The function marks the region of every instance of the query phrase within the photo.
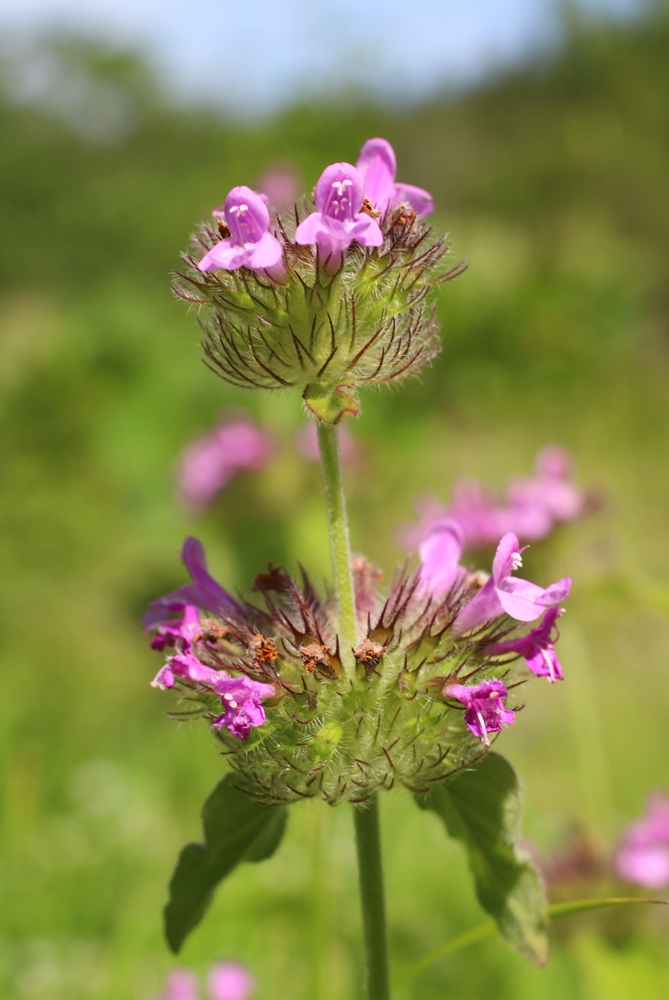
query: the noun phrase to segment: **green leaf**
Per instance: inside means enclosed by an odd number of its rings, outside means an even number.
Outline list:
[[[306,405],[313,415],[326,424],[337,424],[342,418],[347,413],[353,416],[359,416],[360,408],[354,394],[354,386],[347,383],[326,387],[318,383],[311,383],[306,386],[302,397]]]
[[[463,843],[467,850],[478,899],[482,906],[495,920],[503,937],[519,954],[542,966],[548,958],[547,903],[541,877],[529,858],[517,850],[516,843],[520,828],[521,798],[517,775],[509,763],[498,754],[488,753],[474,767],[459,772],[448,780],[436,786],[426,795],[416,795],[419,807],[436,812],[444,823],[449,834]]]
[[[217,885],[242,861],[258,862],[270,857],[278,847],[284,831],[287,815],[286,807],[269,807],[237,789],[234,783],[238,776],[230,772],[216,787],[204,804],[202,818],[205,843],[192,843],[185,846],[181,852],[169,887],[170,895],[164,911],[165,931],[170,948],[177,953],[187,936],[201,920],[212,900]]]

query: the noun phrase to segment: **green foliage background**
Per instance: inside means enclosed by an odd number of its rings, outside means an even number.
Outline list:
[[[200,365],[196,319],[170,298],[168,275],[192,228],[235,183],[255,182],[270,161],[289,160],[299,167],[308,191],[326,162],[354,158],[364,138],[383,134],[396,146],[401,178],[428,188],[436,198],[435,226],[451,231],[455,258],[467,256],[470,270],[441,294],[444,354],[419,383],[365,397],[356,433],[365,457],[348,481],[353,543],[391,572],[398,524],[411,520],[414,498],[428,491],[448,500],[453,482],[466,474],[501,486],[509,476],[529,473],[536,450],[554,441],[574,452],[581,481],[606,497],[602,511],[528,552],[527,575],[544,584],[568,572],[575,580],[562,635],[564,685],[528,684],[526,709],[498,745],[526,778],[526,833],[544,855],[563,847],[571,831],[582,829],[606,857],[625,821],[640,813],[647,790],[668,785],[666,735],[669,725],[669,406],[669,21],[660,13],[627,27],[574,28],[558,56],[467,92],[400,113],[349,95],[248,124],[169,105],[138,59],[71,42],[58,42],[59,58],[119,100],[125,115],[117,132],[92,136],[48,113],[0,96],[0,476],[0,647],[2,658],[0,745],[4,772],[0,875],[0,998],[147,998],[157,994],[171,960],[161,938],[160,911],[178,847],[199,835],[199,807],[223,770],[205,728],[172,724],[164,717],[170,700],[147,686],[158,665],[138,627],[147,600],[184,580],[177,552],[189,532],[203,538],[218,578],[244,590],[267,562],[304,562],[320,581],[329,563],[318,471],[298,457],[293,440],[302,418],[296,397],[233,392]],[[288,835],[275,859],[236,871],[184,951],[183,961],[200,970],[224,956],[245,960],[258,976],[257,1000],[341,1000],[359,995],[359,923],[350,812],[306,804],[292,810]],[[563,922],[547,970],[533,969],[493,941],[456,955],[398,990],[398,1000],[442,998],[661,1000],[669,990],[664,913],[608,913]],[[481,919],[460,847],[446,842],[438,822],[397,791],[383,800],[392,950],[396,969]],[[228,407],[244,407],[280,437],[281,453],[265,471],[234,480],[209,512],[196,518],[174,500],[174,465],[181,448]],[[572,894],[595,892],[593,883],[576,883]]]

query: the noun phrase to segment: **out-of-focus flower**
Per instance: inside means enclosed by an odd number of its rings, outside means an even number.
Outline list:
[[[194,441],[185,451],[181,457],[178,475],[178,493],[183,502],[196,510],[204,509],[238,472],[244,470],[258,470],[266,464],[274,453],[274,440],[271,435],[262,430],[247,418],[223,420],[212,430]]]
[[[283,253],[281,243],[269,232],[270,218],[268,209],[262,197],[245,186],[237,186],[230,191],[223,206],[214,210],[214,214],[223,217],[230,235],[220,240],[198,263],[199,271],[205,271],[217,269],[234,270],[245,266],[255,271],[264,271],[280,265]]]
[[[197,980],[193,973],[187,970],[180,969],[173,972],[167,977],[164,994],[159,1000],[199,1000],[199,993]]]
[[[416,549],[435,521],[447,517],[457,522],[463,530],[465,548],[478,548],[493,545],[507,532],[512,532],[525,542],[539,541],[549,535],[558,522],[568,522],[581,516],[586,508],[586,495],[571,480],[571,461],[567,451],[556,446],[550,446],[540,451],[536,461],[536,475],[531,478],[512,480],[507,487],[504,499],[500,502],[494,493],[473,480],[462,480],[455,485],[452,503],[448,506],[441,505],[436,499],[426,498],[418,504],[419,524],[402,531],[401,540],[408,549]]]
[[[550,607],[545,611],[540,624],[525,636],[507,641],[495,643],[488,646],[488,652],[493,655],[502,655],[508,653],[515,653],[524,657],[528,667],[536,676],[546,676],[551,683],[563,679],[563,672],[554,647],[557,637],[555,626],[557,620],[563,613],[563,609],[556,607]]]
[[[490,621],[504,613],[519,621],[531,621],[539,617],[547,607],[558,604],[568,596],[571,585],[571,578],[563,578],[545,589],[521,578],[510,575],[522,566],[522,552],[516,534],[509,532],[500,541],[493,561],[492,575],[477,594],[463,609],[456,618],[453,628],[456,634],[462,634]]]
[[[615,858],[616,873],[625,881],[640,885],[651,890],[660,890],[669,886],[669,798],[664,794],[657,792],[649,797],[645,815],[628,826],[624,833]]]
[[[489,733],[500,732],[503,725],[512,725],[515,719],[515,712],[505,708],[503,701],[508,695],[507,687],[500,680],[492,680],[473,685],[465,685],[454,683],[448,683],[444,686],[443,695],[454,698],[466,706],[464,718],[467,726],[474,735],[481,739],[486,746],[490,745]]]
[[[320,462],[316,422],[311,420],[303,426],[297,434],[297,447],[302,456],[311,462]],[[345,465],[352,465],[357,461],[360,455],[360,449],[358,444],[351,434],[346,425],[342,423],[338,429],[338,437],[341,462]]]
[[[332,274],[342,265],[343,257],[350,245],[354,241],[369,247],[382,246],[383,237],[379,224],[368,214],[361,212],[364,199],[364,185],[361,175],[355,167],[345,161],[327,166],[317,183],[313,194],[317,210],[309,215],[297,228],[295,235],[296,243],[304,245],[317,244],[320,263]]]
[[[300,187],[300,179],[297,169],[290,162],[271,164],[263,174],[258,183],[258,188],[266,195],[269,207],[276,212],[279,213],[294,205],[298,196]]]
[[[388,141],[382,138],[372,138],[364,143],[356,164],[364,183],[364,195],[378,212],[384,213],[403,204],[413,210],[417,216],[426,216],[433,211],[432,197],[427,191],[409,184],[395,183],[396,161],[394,150]]]
[[[429,594],[436,599],[442,598],[457,583],[466,575],[466,571],[459,563],[463,547],[463,532],[455,520],[443,519],[436,522],[422,541],[419,552],[421,563],[419,574],[417,592],[422,595]]]
[[[211,969],[208,979],[209,992],[211,1000],[247,1000],[253,990],[254,980],[244,967],[235,963],[219,963]]]

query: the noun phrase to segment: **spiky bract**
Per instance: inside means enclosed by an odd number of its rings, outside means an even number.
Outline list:
[[[458,611],[481,584],[474,575],[458,585],[439,603],[418,595],[417,577],[401,572],[384,603],[375,598],[375,575],[366,561],[358,556],[354,562],[360,643],[353,652],[354,675],[342,668],[341,650],[332,604],[319,598],[305,575],[299,585],[281,568],[258,576],[253,589],[264,599],[265,609],[243,603],[239,616],[203,622],[202,638],[193,649],[206,665],[275,685],[277,697],[265,701],[266,723],[252,729],[244,742],[223,727],[215,731],[231,764],[240,776],[240,788],[270,804],[317,796],[333,804],[341,799],[362,802],[378,788],[390,788],[398,781],[414,791],[428,791],[432,784],[479,758],[486,749],[465,725],[462,705],[442,694],[446,682],[503,678],[509,686],[509,665],[486,654],[486,646],[504,633],[504,618],[467,637],[453,637],[450,627]],[[220,712],[220,699],[203,685],[176,679],[192,707],[211,722]]]
[[[199,272],[196,262],[217,243],[217,233],[205,224],[194,239],[195,254],[183,256],[189,270],[176,276],[175,291],[181,298],[208,308],[201,321],[206,337],[203,344],[208,365],[225,380],[237,386],[271,389],[299,386],[307,404],[318,418],[335,423],[345,411],[357,413],[356,389],[362,385],[385,383],[412,375],[430,363],[440,349],[439,331],[427,296],[431,287],[460,273],[463,264],[447,270],[443,263],[448,247],[444,239],[433,240],[431,232],[413,212],[404,208],[386,214],[382,221],[384,245],[372,249],[353,243],[345,254],[342,264],[333,275],[320,263],[316,247],[296,245],[292,237],[300,216],[278,221],[274,231],[284,246],[285,277],[245,268]]]

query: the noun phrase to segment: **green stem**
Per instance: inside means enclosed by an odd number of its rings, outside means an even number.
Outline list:
[[[378,793],[374,793],[368,803],[354,808],[354,814],[366,960],[368,1000],[390,1000],[390,989],[386,921],[379,816]]]
[[[354,815],[365,948],[367,991],[368,1000],[390,1000],[388,953],[378,804],[378,796],[376,792],[366,804],[354,807]],[[319,421],[317,425],[319,446],[328,520],[334,581],[343,647],[341,653],[344,668],[351,681],[355,678],[352,651],[358,641],[347,516],[336,427]]]
[[[354,592],[352,576],[348,525],[336,426],[317,421],[321,466],[327,510],[334,583],[340,622],[340,628],[344,646],[341,653],[346,672],[352,679],[353,663],[351,651],[357,644],[357,633]]]

